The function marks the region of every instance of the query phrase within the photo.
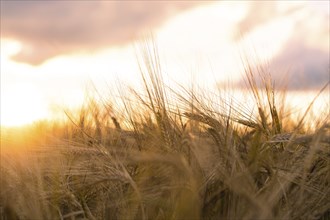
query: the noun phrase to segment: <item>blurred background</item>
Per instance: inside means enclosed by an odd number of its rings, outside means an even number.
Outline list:
[[[164,79],[169,86],[197,84],[212,91],[227,86],[233,89],[242,89],[243,84],[244,61],[255,67],[261,65],[267,67],[271,73],[276,85],[287,87],[289,93],[295,94],[295,101],[297,105],[307,104],[306,96],[311,100],[314,96],[329,80],[329,1],[209,1],[132,1],[1,1],[1,125],[6,126],[23,125],[39,119],[50,118],[63,106],[73,107],[82,104],[86,91],[86,84],[92,82],[101,93],[110,87],[123,83],[137,88],[140,84],[140,73],[138,65],[140,44],[146,35],[152,32],[160,57]],[[330,99],[328,89],[320,104]]]

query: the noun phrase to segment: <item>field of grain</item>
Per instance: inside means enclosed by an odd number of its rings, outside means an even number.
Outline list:
[[[289,109],[282,105],[285,101],[272,86],[271,78],[265,73],[246,67],[246,82],[249,87],[248,91],[254,100],[254,109],[250,109],[242,104],[235,102],[235,98],[230,102],[216,95],[211,96],[201,91],[183,88],[179,91],[174,91],[164,85],[157,55],[145,51],[141,71],[145,91],[141,94],[133,90],[129,91],[129,96],[121,98],[120,109],[117,104],[102,100],[88,99],[83,107],[77,112],[65,111],[67,120],[54,122],[40,122],[21,128],[1,128],[1,175],[0,216],[2,220],[21,219],[213,219],[311,219],[325,220],[330,218],[330,125],[328,109],[320,110],[320,115],[308,116],[310,107],[297,118],[291,117]],[[330,91],[328,83],[319,93]]]

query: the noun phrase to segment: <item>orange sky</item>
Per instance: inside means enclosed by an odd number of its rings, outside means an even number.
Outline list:
[[[265,61],[270,62],[274,79],[279,81],[287,76],[285,74],[289,68],[291,73],[289,89],[320,89],[329,79],[329,1],[302,2],[268,1],[262,3],[250,1],[234,2],[227,1],[219,2],[185,2],[161,1],[157,2],[143,1],[139,2],[77,1],[23,1],[1,1],[1,125],[16,125],[28,123],[49,116],[56,105],[67,106],[75,106],[82,102],[86,83],[93,81],[100,90],[118,81],[137,86],[140,77],[137,65],[134,47],[142,35],[150,30],[154,33],[159,49],[165,77],[169,83],[174,81],[184,84],[193,78],[207,88],[214,88],[229,80],[235,85],[241,81],[242,62],[240,56],[245,53],[251,54],[248,58],[257,65]]]

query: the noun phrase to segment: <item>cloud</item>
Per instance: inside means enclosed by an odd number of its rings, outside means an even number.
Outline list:
[[[287,42],[282,51],[267,64],[259,64],[262,66],[252,65],[252,69],[257,75],[258,69],[265,73],[269,71],[276,88],[279,89],[285,88],[289,90],[317,90],[322,88],[326,83],[330,81],[330,61],[329,52],[321,49],[310,46],[301,41],[297,40],[296,38],[292,38]],[[246,84],[243,78],[242,80],[238,81],[235,86],[245,88]],[[261,85],[261,81],[258,77],[257,81],[259,85]]]
[[[149,30],[158,27],[170,17],[181,11],[200,5],[202,2],[192,1],[182,1],[178,2],[166,1],[143,1],[139,2],[135,1],[1,1],[1,37],[15,39],[23,43],[22,51],[13,58],[17,61],[29,63],[35,65],[41,64],[44,61],[57,55],[80,51],[90,51],[106,47],[122,45],[126,44],[137,37],[141,31]]]
[[[300,10],[304,6],[297,4],[288,4],[286,3],[285,7],[281,7],[281,3],[274,1],[269,1],[261,2],[257,1],[249,2],[247,12],[245,17],[238,23],[237,28],[237,32],[235,36],[236,40],[244,36],[258,27],[264,25],[269,22],[277,18],[295,13],[295,12]]]
[[[272,78],[278,86],[286,84],[289,90],[319,89],[328,82],[330,81],[329,68],[330,68],[329,45],[329,34],[330,30],[329,21],[329,13],[325,11],[317,10],[317,7],[311,7],[302,4],[292,5],[288,8],[282,7],[276,2],[267,2],[263,4],[256,4],[252,3],[250,9],[244,19],[239,23],[238,27],[243,35],[247,35],[258,27],[263,26],[275,19],[285,19],[294,23],[291,35],[285,42],[280,51],[270,60],[268,68],[272,74]],[[238,87],[244,87],[246,83],[242,80],[236,83]]]
[[[272,76],[275,81],[280,82],[284,80],[288,80],[288,88],[293,90],[308,89],[320,89],[324,85],[330,80],[329,69],[329,52],[321,49],[309,46],[298,40],[293,37],[285,46],[283,51],[271,61],[270,69],[278,69]]]
[[[328,82],[330,81],[330,72],[329,37],[330,31],[329,14],[323,14],[318,11],[310,10],[306,12],[306,18],[304,19],[297,20],[293,34],[283,47],[281,52],[271,61],[271,68],[276,69],[282,69],[287,68],[289,71],[288,85],[289,89],[293,89],[297,90],[302,89],[319,89]],[[278,81],[285,76],[286,72],[280,72],[275,75],[274,73],[274,79]]]

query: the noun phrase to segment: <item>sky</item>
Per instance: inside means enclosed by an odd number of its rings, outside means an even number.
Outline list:
[[[288,82],[288,90],[303,90],[320,89],[329,79],[329,1],[205,1],[20,1],[1,1],[1,54],[1,125],[15,125],[27,123],[37,119],[48,117],[57,105],[70,106],[79,105],[84,98],[86,84],[92,82],[101,90],[108,86],[122,83],[138,86],[140,78],[138,65],[140,44],[149,32],[153,35],[159,51],[163,73],[169,83],[189,84],[191,80],[202,83],[206,88],[216,88],[229,82],[234,87],[239,87],[243,84],[242,75],[244,60],[254,65],[267,65],[271,71],[273,79],[279,84]]]

